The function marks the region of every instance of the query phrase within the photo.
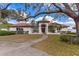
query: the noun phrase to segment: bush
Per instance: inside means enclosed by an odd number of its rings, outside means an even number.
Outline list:
[[[70,38],[70,35],[61,35],[60,37],[61,41],[68,42]]]
[[[0,30],[0,36],[11,35],[13,35],[17,33],[14,31],[6,31]]]
[[[72,44],[79,44],[79,37],[74,35],[61,35],[60,37],[61,41],[66,42]]]
[[[73,32],[68,32],[65,34],[70,34],[73,35],[77,33]]]

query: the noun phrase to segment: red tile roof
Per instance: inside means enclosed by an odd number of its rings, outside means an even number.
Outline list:
[[[19,22],[11,26],[14,27],[18,27],[16,26],[23,27],[31,27],[32,25],[32,24],[24,22]]]
[[[50,23],[50,21],[45,19],[46,20],[41,20],[37,22],[39,23]]]

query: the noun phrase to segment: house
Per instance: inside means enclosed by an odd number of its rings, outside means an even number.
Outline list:
[[[45,18],[43,18],[43,19],[34,23],[28,23],[25,21],[20,21],[13,25],[8,29],[11,31],[16,31],[16,33],[24,34],[22,33],[27,34],[35,34],[33,33],[40,34],[47,34],[56,33],[60,33],[60,30],[63,28],[67,28],[68,26],[61,24],[60,24],[53,22],[50,21]]]
[[[32,24],[28,23],[24,21],[19,21],[21,22],[18,22],[10,27],[9,30],[12,31],[17,31],[17,33],[24,33],[27,34],[25,33],[31,34],[32,32]]]

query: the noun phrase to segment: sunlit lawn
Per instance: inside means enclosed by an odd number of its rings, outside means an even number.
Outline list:
[[[41,35],[27,35],[21,34],[23,35],[12,35],[4,36],[0,36],[0,41],[11,42],[25,42],[37,39],[41,37]]]
[[[67,55],[65,56],[70,55],[68,56],[73,55],[79,55],[79,45],[75,45],[66,43],[65,42],[61,42],[59,37],[61,36],[58,35],[49,35],[48,39],[38,43],[39,44],[34,45],[33,47],[41,50],[48,53],[50,55],[54,55],[58,56],[62,55],[60,56]]]

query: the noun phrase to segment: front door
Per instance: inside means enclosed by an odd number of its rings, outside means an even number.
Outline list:
[[[17,33],[19,34],[23,34],[23,28],[21,27],[17,27]]]
[[[47,25],[43,24],[42,23],[41,28],[42,33],[45,33],[45,30],[46,26]]]

